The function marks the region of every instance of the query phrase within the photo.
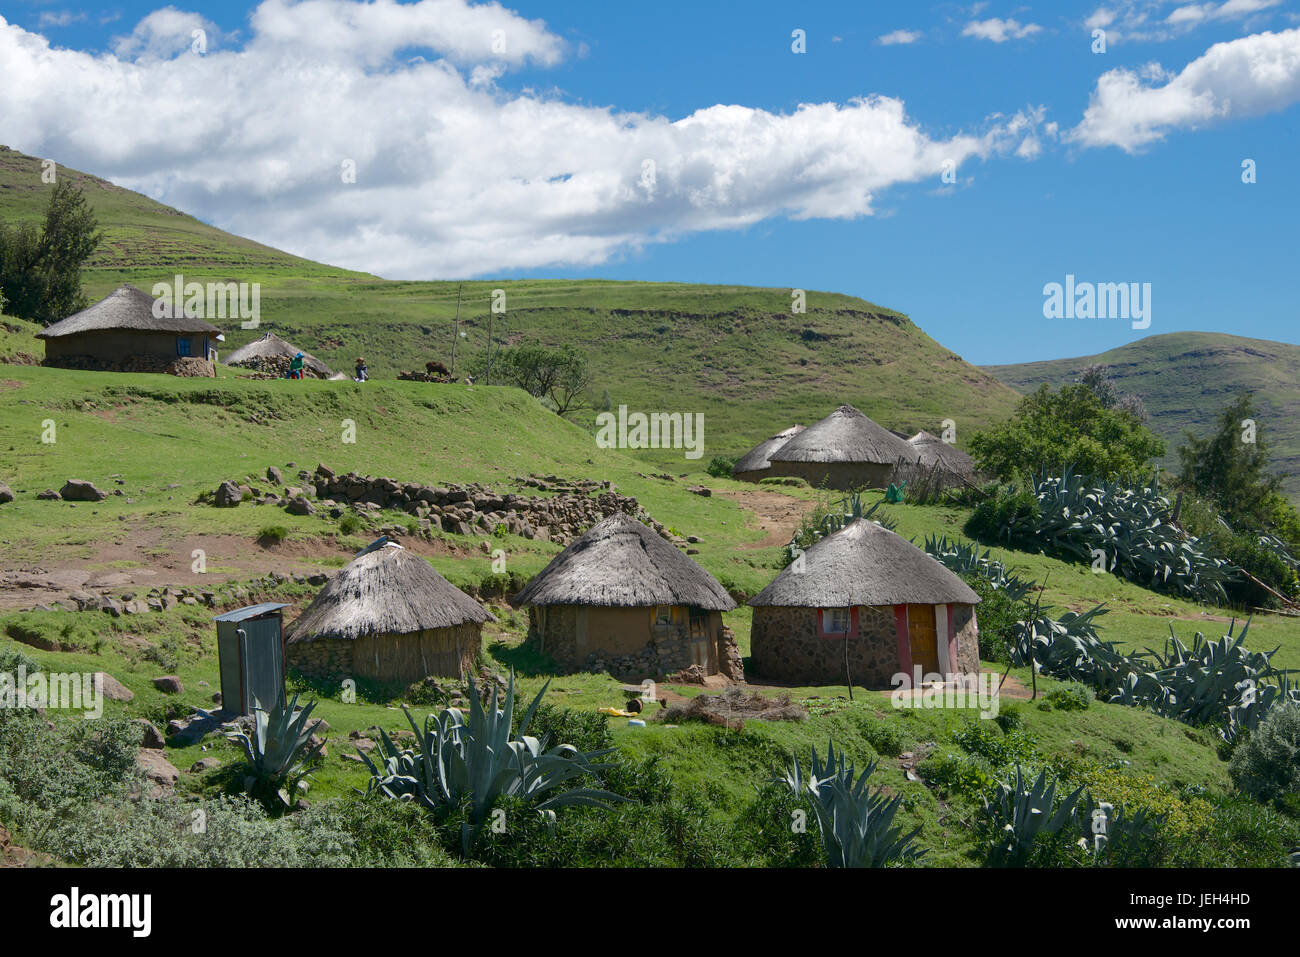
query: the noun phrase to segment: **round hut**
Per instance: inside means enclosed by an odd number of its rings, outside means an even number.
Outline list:
[[[721,613],[737,607],[728,593],[711,575],[656,532],[620,511],[599,522],[552,560],[512,601],[529,607],[529,642],[568,671],[599,667],[624,677],[656,677],[696,665],[706,674],[723,673],[735,678],[740,658],[730,631],[723,626]]]
[[[915,460],[915,450],[905,441],[877,424],[851,405],[841,405],[827,417],[800,432],[768,455],[771,476],[796,476],[804,479],[811,485],[843,490],[858,488],[884,488],[899,460]]]
[[[303,613],[286,631],[286,661],[289,667],[309,676],[335,680],[350,677],[406,685],[432,675],[463,678],[473,667],[481,651],[481,625],[496,618],[435,571],[425,559],[389,542],[364,550],[327,583]]]
[[[959,476],[970,477],[976,470],[975,462],[968,454],[945,442],[941,438],[925,431],[921,431],[907,439],[908,443],[913,447],[921,465],[932,468],[937,465]]]
[[[225,365],[251,368],[266,372],[281,373],[280,364],[285,367],[302,350],[273,333],[267,333],[261,337],[231,352],[224,360]],[[303,351],[304,374],[314,378],[328,379],[336,375],[325,363]]]
[[[732,470],[732,477],[738,480],[756,482],[769,475],[770,464],[769,456],[796,435],[804,431],[805,427],[801,425],[795,425],[763,441],[737,460]]]
[[[786,568],[749,604],[753,607],[750,670],[761,678],[808,685],[846,684],[846,668],[854,684],[885,688],[900,671],[910,677],[919,666],[922,675],[975,674],[979,669],[978,627],[974,607],[980,600],[974,591],[945,566],[903,538],[873,522],[860,519],[811,545],[799,560]]]

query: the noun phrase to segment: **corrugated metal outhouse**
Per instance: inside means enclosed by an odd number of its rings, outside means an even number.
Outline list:
[[[216,616],[220,675],[223,710],[239,714],[252,714],[255,700],[269,710],[284,696],[285,662],[281,610],[289,605],[278,603],[264,603],[238,609]]]

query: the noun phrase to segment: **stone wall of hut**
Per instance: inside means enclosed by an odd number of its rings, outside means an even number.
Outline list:
[[[825,638],[819,634],[817,608],[758,606],[753,611],[750,672],[755,678],[810,685],[845,684],[845,641],[841,638]],[[848,667],[854,684],[884,689],[892,687],[891,678],[904,669],[900,661],[894,606],[863,606],[858,608],[858,634],[849,640]],[[953,604],[949,608],[957,640],[956,671],[971,674],[979,672],[978,628],[974,605]]]
[[[802,478],[814,487],[824,486],[831,489],[846,490],[857,488],[886,488],[893,470],[893,464],[879,465],[864,463],[825,463],[772,461],[769,469],[759,473],[760,477],[779,477],[790,476]]]
[[[817,608],[759,606],[754,608],[751,635],[751,660],[749,670],[752,677],[806,685],[845,684],[845,640],[838,638],[824,638],[819,635]],[[859,607],[858,635],[848,641],[848,668],[854,684],[885,688],[890,687],[890,678],[900,670],[893,606]]]
[[[481,624],[465,623],[458,626],[397,635],[369,636],[353,640],[342,639],[290,640],[286,646],[286,661],[289,668],[306,676],[330,680],[361,678],[379,682],[409,684],[430,676],[461,678],[472,672],[481,651]]]
[[[529,607],[530,626],[528,640],[531,646],[554,659],[564,672],[585,671],[602,671],[627,680],[657,679],[699,663],[705,674],[714,674],[720,671],[739,671],[739,654],[730,630],[723,627],[721,612],[708,612],[703,646],[683,629],[675,627],[656,627],[653,622],[654,607],[618,608],[594,606],[550,605]]]

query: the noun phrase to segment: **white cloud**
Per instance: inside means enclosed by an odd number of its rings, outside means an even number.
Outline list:
[[[789,114],[719,103],[678,119],[566,102],[554,94],[512,92],[497,85],[503,62],[557,62],[565,46],[544,24],[523,19],[497,5],[471,6],[463,0],[426,0],[414,4],[267,1],[250,16],[251,34],[241,47],[132,60],[63,49],[0,19],[0,112],[8,145],[103,175],[242,235],[312,258],[395,277],[432,278],[599,263],[643,246],[700,231],[743,227],[772,217],[844,219],[874,214],[878,194],[896,185],[938,178],[946,164],[1032,151],[1041,111],[988,118],[974,131],[934,139],[906,114],[902,101],[884,96],[802,105]],[[493,55],[489,38],[497,28],[506,31],[506,53]],[[343,183],[342,163],[356,164],[356,183]],[[156,33],[137,30],[145,44]]]
[[[70,11],[64,10],[62,11],[45,11],[40,14],[38,22],[41,29],[56,27],[64,27],[76,22],[85,21],[86,13],[74,13]]]
[[[1194,128],[1223,120],[1278,111],[1300,101],[1300,28],[1278,33],[1266,32],[1215,45],[1174,75],[1153,64],[1146,65],[1140,73],[1121,67],[1101,76],[1080,124],[1063,138],[1087,146],[1116,146],[1130,153],[1161,139],[1172,130]]]
[[[1086,28],[1106,27],[1109,41],[1161,42],[1183,36],[1203,25],[1217,22],[1239,21],[1261,28],[1283,0],[1226,0],[1219,2],[1172,3],[1168,0],[1109,0],[1108,5],[1097,8],[1085,21]]]
[[[969,36],[991,41],[995,43],[1002,43],[1010,39],[1022,39],[1041,31],[1042,27],[1034,23],[1022,24],[1014,19],[1003,19],[994,17],[983,21],[969,21],[962,31],[962,36]]]
[[[922,36],[921,31],[912,31],[904,29],[899,29],[883,35],[877,38],[877,43],[881,45],[901,45],[912,44],[918,41]]]
[[[196,32],[202,33],[205,45],[215,42],[221,33],[215,25],[197,13],[181,11],[171,5],[150,13],[137,24],[131,34],[114,38],[112,45],[117,56],[125,58],[141,57],[168,58],[189,50],[194,42]]]

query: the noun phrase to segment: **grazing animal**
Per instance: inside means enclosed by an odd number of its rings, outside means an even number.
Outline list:
[[[438,361],[434,360],[426,363],[426,371],[431,375],[436,374],[449,377],[450,373],[445,365]]]

